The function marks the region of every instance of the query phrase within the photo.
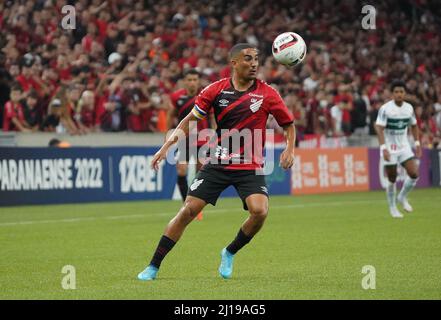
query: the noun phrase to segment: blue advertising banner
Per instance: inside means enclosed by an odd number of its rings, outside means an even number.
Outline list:
[[[174,185],[167,181],[175,181],[176,169],[163,161],[158,172],[150,169],[150,161],[157,148],[0,148],[0,205],[44,204],[55,203],[70,203],[100,201],[140,200],[155,199],[166,199],[172,196]]]
[[[176,183],[176,171],[175,166],[163,161],[158,171],[150,170],[150,162],[158,147],[108,147],[96,148],[74,147],[72,148],[0,148],[0,206],[34,204],[78,203],[87,202],[138,200],[165,199],[172,199]],[[275,164],[273,173],[267,177],[270,194],[289,194],[290,188],[290,171],[284,171]],[[232,189],[224,191],[223,196],[236,196],[236,190]],[[277,164],[281,151],[276,149],[274,153]]]

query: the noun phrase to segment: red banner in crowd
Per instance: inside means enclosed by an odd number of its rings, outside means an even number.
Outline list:
[[[330,192],[364,191],[369,189],[369,172],[368,153],[367,148],[344,148],[340,149],[321,149],[307,150],[297,149],[295,156],[295,164],[292,169],[291,186],[292,194],[310,194]]]

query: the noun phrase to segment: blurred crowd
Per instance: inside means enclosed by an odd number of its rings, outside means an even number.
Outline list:
[[[389,86],[392,79],[400,78],[406,81],[408,92],[407,100],[414,106],[424,146],[438,146],[441,134],[441,2],[433,0],[369,1],[376,9],[376,30],[362,29],[362,3],[354,0],[330,1],[300,1],[164,0],[157,1],[101,0],[6,0],[0,2],[0,119],[4,131],[47,131],[80,134],[100,131],[165,132],[169,94],[180,87],[183,70],[194,67],[201,73],[203,86],[229,75],[228,50],[235,43],[246,42],[256,45],[260,51],[260,78],[276,87],[294,113],[300,139],[313,135],[339,136],[375,134],[373,126],[379,107],[391,98]],[[288,68],[277,64],[271,54],[271,42],[280,32],[295,31],[303,36],[308,46],[307,57],[300,67]],[[62,25],[63,18],[62,7],[73,4],[75,11],[75,29],[65,29]]]

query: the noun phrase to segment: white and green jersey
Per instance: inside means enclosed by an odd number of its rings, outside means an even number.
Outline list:
[[[412,105],[404,101],[401,106],[396,105],[395,101],[392,100],[382,105],[377,115],[376,124],[385,127],[384,133],[385,139],[385,143],[388,149],[391,153],[399,152],[405,149],[410,149],[410,146],[408,136],[408,125],[416,125],[417,122]]]

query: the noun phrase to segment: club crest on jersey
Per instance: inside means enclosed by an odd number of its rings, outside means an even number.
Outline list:
[[[251,102],[250,109],[253,113],[257,112],[260,108],[263,102],[263,99],[258,100],[256,99],[251,99]],[[256,101],[253,101],[254,100]]]
[[[199,179],[201,180],[195,179],[191,186],[190,185],[190,190],[193,191],[195,190],[203,183],[204,179]]]
[[[222,99],[219,101],[220,107],[227,107],[229,103],[229,101],[225,99]]]

